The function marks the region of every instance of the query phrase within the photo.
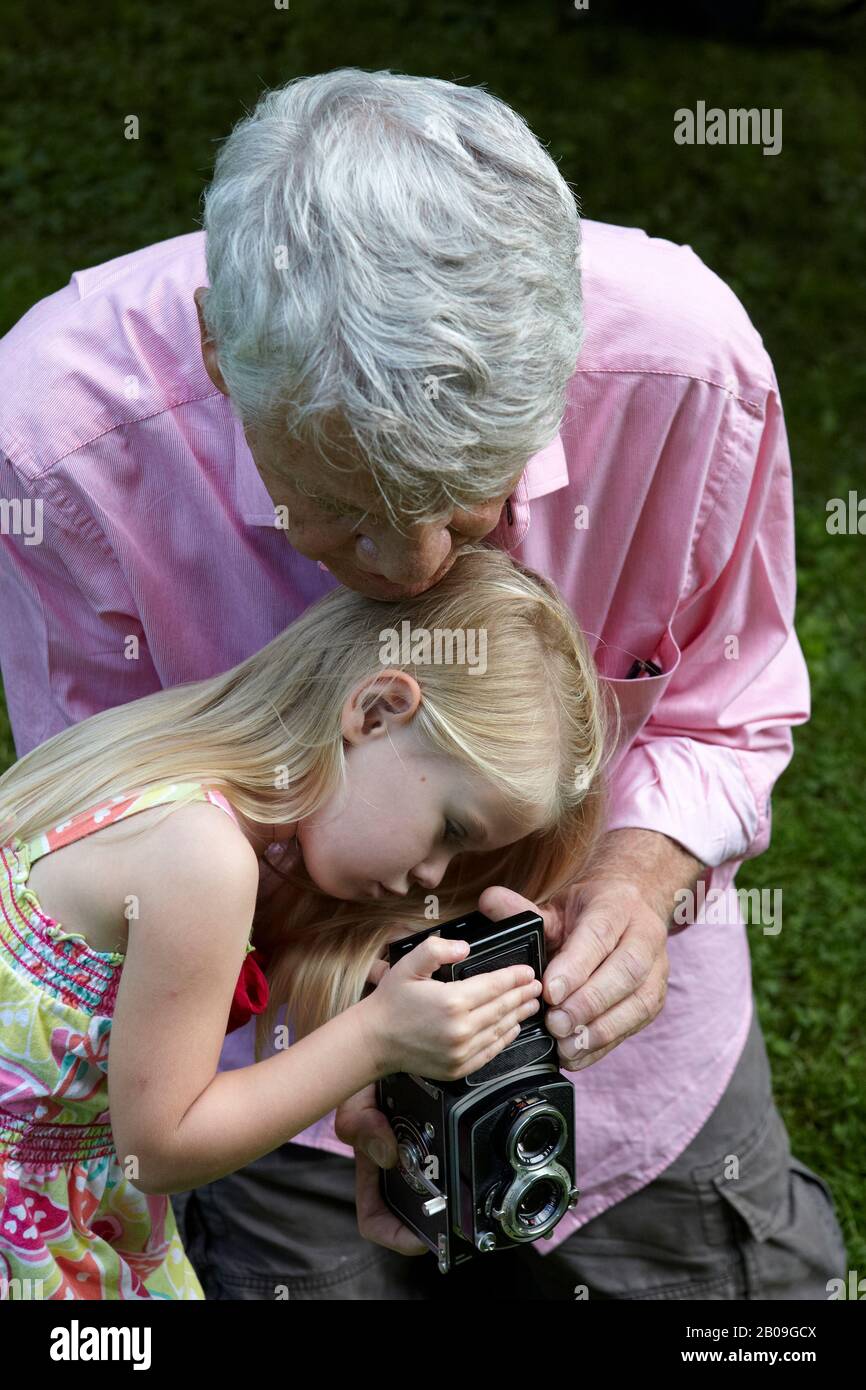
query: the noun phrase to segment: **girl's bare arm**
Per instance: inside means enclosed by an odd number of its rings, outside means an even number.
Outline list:
[[[220,808],[194,802],[136,841],[122,844],[100,889],[120,900],[134,893],[139,915],[130,922],[129,943],[113,1021],[109,1062],[109,1105],[118,1157],[141,1191],[178,1192],[231,1172],[285,1142],[373,1079],[376,1070],[360,1023],[364,1006],[350,1010],[295,1046],[257,1065],[219,1074],[216,1069],[225,1037],[225,1023],[252,922],[259,879],[257,860],[250,846]]]

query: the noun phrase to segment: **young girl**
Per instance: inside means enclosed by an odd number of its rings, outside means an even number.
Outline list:
[[[538,904],[578,878],[601,826],[600,774],[605,727],[593,665],[575,622],[552,586],[493,548],[467,548],[437,587],[414,599],[385,603],[335,589],[253,657],[223,674],[106,710],[47,740],[0,777],[0,1295],[28,1287],[41,1298],[202,1299],[204,1293],[184,1252],[167,1195],[210,1182],[275,1149],[379,1076],[402,1070],[442,1078],[458,1078],[484,1065],[516,1036],[521,1020],[539,1008],[540,984],[521,966],[446,985],[430,977],[439,966],[467,955],[468,945],[431,936],[390,971],[378,959],[389,940],[474,908],[484,887],[502,882]],[[257,1013],[257,1059],[282,1004],[295,1028],[295,1043],[244,1069],[216,1071],[226,1032]],[[259,870],[282,847],[278,889],[265,896]]]

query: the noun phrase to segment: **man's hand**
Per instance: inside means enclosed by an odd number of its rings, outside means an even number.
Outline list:
[[[355,1148],[356,1168],[356,1204],[359,1233],[366,1239],[404,1255],[418,1255],[426,1252],[429,1248],[385,1206],[379,1187],[379,1169],[393,1167],[397,1160],[396,1140],[390,1124],[376,1104],[376,1089],[372,1084],[342,1104],[336,1112],[335,1131],[339,1139]]]
[[[544,996],[552,1006],[544,1018],[547,1028],[559,1041],[559,1062],[564,1069],[575,1072],[595,1063],[626,1038],[649,1024],[664,1006],[669,968],[666,923],[644,901],[634,883],[611,880],[568,892],[556,905],[556,914],[546,938],[556,951],[544,975]]]
[[[392,1168],[397,1162],[397,1147],[394,1132],[388,1120],[377,1106],[375,1085],[370,1085],[338,1107],[335,1116],[335,1132],[340,1140],[355,1149],[356,1171],[356,1208],[359,1232],[363,1238],[405,1255],[418,1255],[426,1252],[428,1248],[411,1229],[402,1224],[385,1204],[379,1188],[380,1168]],[[367,983],[376,987],[388,972],[389,966],[383,958],[373,961],[367,976]],[[406,934],[404,929],[394,932],[394,939]]]
[[[699,861],[661,833],[639,830],[609,831],[586,879],[540,908],[505,887],[490,887],[480,896],[479,909],[495,921],[525,910],[537,911],[544,919],[546,944],[555,952],[545,972],[543,997],[551,1006],[545,1020],[548,1030],[559,1039],[560,1065],[571,1072],[592,1065],[625,1039],[649,1024],[662,1009],[666,994],[669,965],[667,950],[668,927],[677,890],[693,885],[702,868]]]

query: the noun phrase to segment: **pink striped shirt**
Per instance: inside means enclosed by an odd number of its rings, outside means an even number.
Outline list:
[[[790,459],[773,365],[740,302],[689,248],[627,228],[584,220],[583,270],[586,330],[559,436],[530,462],[491,539],[558,583],[591,641],[602,676],[619,698],[625,721],[614,774],[610,826],[663,831],[708,865],[707,890],[730,888],[741,860],[762,853],[770,839],[770,790],[792,755],[791,727],[809,717],[808,675],[793,627],[795,580]],[[0,661],[18,756],[72,722],[155,690],[222,672],[258,650],[336,581],[288,545],[228,399],[212,386],[203,365],[192,290],[207,283],[203,234],[196,231],[74,273],[68,285],[35,305],[0,343]],[[743,1048],[752,1008],[747,927],[730,892],[725,923],[709,910],[669,940],[671,967],[666,1005],[654,1022],[575,1077],[580,1201],[541,1252],[653,1179],[683,1151],[719,1100]],[[251,1064],[252,1023],[226,1039],[221,1068]],[[328,1117],[296,1141],[345,1153]],[[634,656],[656,660],[662,674],[634,681],[624,678]],[[139,638],[138,660],[125,659],[125,640]]]

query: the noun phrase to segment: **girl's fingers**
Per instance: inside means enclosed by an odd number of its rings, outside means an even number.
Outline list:
[[[506,1016],[476,1033],[473,1037],[471,1045],[475,1056],[487,1051],[490,1057],[495,1055],[517,1035],[521,1021],[539,1011],[539,1004],[534,1000],[528,1000]]]
[[[520,1031],[519,1025],[515,1025],[499,1037],[490,1029],[483,1037],[478,1039],[479,1047],[477,1052],[473,1056],[461,1069],[460,1076],[466,1076],[479,1069],[494,1058],[507,1046],[516,1039]]]
[[[507,992],[531,982],[536,978],[532,967],[527,965],[517,965],[481,974],[471,978],[452,982],[446,987],[460,991],[461,1004],[470,1009],[474,1009],[489,1003]]]
[[[472,1011],[470,1018],[474,1034],[479,1035],[491,1026],[508,1024],[510,1026],[521,1007],[538,999],[541,993],[542,983],[535,979],[529,983],[512,990],[491,1002]],[[527,1012],[536,1012],[533,1008]],[[521,1018],[528,1015],[521,1013]]]
[[[462,940],[453,940],[435,936],[425,938],[403,957],[393,968],[405,976],[410,974],[417,978],[430,978],[437,969],[446,964],[454,963],[469,954],[470,948],[468,943]]]
[[[389,972],[389,966],[387,962],[381,959],[375,959],[371,964],[367,976],[367,983],[376,987]]]

